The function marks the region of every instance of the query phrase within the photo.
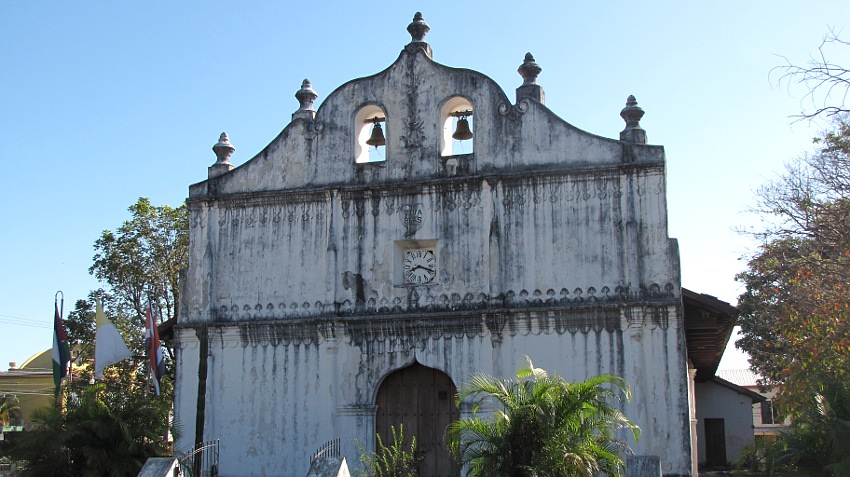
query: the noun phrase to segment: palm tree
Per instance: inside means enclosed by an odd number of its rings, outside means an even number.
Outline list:
[[[161,399],[152,399],[134,391],[109,391],[102,383],[81,390],[78,394],[67,399],[63,411],[56,405],[34,411],[34,419],[40,427],[23,435],[10,450],[11,458],[27,462],[27,469],[22,475],[62,477],[67,476],[136,476],[148,457],[165,455],[168,446],[162,439],[167,420],[170,403]]]
[[[527,356],[528,367],[520,370],[514,379],[501,380],[484,374],[476,375],[458,391],[457,405],[468,398],[472,399],[474,416],[454,422],[447,430],[452,450],[471,476],[516,477],[592,477],[601,472],[613,477],[622,475],[623,461],[619,453],[629,450],[625,442],[615,436],[617,429],[630,429],[637,441],[640,429],[611,404],[630,397],[629,385],[620,377],[603,375],[580,382],[569,382],[558,376],[550,376],[543,370],[535,367]],[[489,419],[477,415],[481,406],[493,404],[498,407]]]
[[[747,463],[757,470],[764,470],[766,475],[794,475],[818,477],[836,477],[850,475],[850,383],[821,376],[820,392],[799,406],[800,411],[794,415],[791,426],[778,435],[773,441],[758,441],[745,450],[745,457],[751,460]]]
[[[17,397],[14,395],[3,394],[5,395],[0,396],[0,425],[7,425],[19,416],[20,410]]]

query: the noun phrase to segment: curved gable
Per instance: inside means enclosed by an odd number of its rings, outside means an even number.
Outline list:
[[[540,86],[529,95],[521,86],[517,92],[518,100],[514,105],[492,78],[472,70],[445,66],[430,59],[430,48],[412,43],[403,50],[393,64],[379,73],[349,81],[332,92],[317,111],[296,112],[291,123],[262,151],[240,167],[193,187],[190,196],[224,195],[321,187],[399,183],[437,179],[453,175],[498,174],[534,170],[606,169],[628,163],[663,164],[664,155],[662,147],[631,144],[590,134],[567,123],[544,105]],[[476,134],[473,139],[474,152],[451,162],[441,153],[441,105],[451,97],[463,97],[473,105]],[[386,137],[385,162],[355,164],[357,137],[364,125],[357,112],[368,106],[387,116],[381,126]]]

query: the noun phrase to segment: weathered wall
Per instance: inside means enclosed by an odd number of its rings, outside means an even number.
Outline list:
[[[678,250],[666,236],[663,170],[655,168],[638,173],[615,175],[616,170],[598,173],[482,178],[432,181],[428,184],[381,191],[360,188],[324,189],[311,193],[288,193],[256,199],[220,199],[214,208],[190,204],[192,233],[190,280],[202,293],[189,293],[184,299],[196,320],[230,320],[317,316],[329,313],[353,313],[384,308],[395,311],[425,308],[455,308],[458,299],[479,306],[510,305],[512,300],[556,300],[560,302],[623,301],[650,294],[671,298],[678,293]],[[398,272],[397,241],[434,240],[438,251],[438,281],[426,286],[406,286]],[[422,223],[417,230],[404,225],[407,210],[421,211]]]
[[[475,371],[509,377],[526,354],[539,366],[574,380],[606,372],[624,376],[634,388],[634,399],[624,410],[643,430],[637,453],[659,455],[665,474],[688,474],[690,449],[686,367],[677,245],[668,238],[663,148],[604,139],[575,129],[538,102],[526,98],[514,106],[492,80],[476,72],[437,65],[418,47],[406,49],[392,66],[377,75],[345,83],[325,100],[312,121],[297,118],[262,152],[239,168],[190,187],[190,264],[184,285],[178,329],[176,413],[185,426],[194,422],[198,388],[198,324],[210,324],[205,436],[222,438],[222,475],[305,475],[311,453],[319,443],[341,437],[343,455],[356,459],[355,439],[372,446],[377,387],[387,374],[415,361],[443,371],[459,386]],[[471,101],[475,112],[474,155],[439,157],[440,104],[456,95]],[[386,112],[386,162],[354,164],[355,115],[361,106],[376,103]],[[426,247],[436,250],[438,275],[432,283],[405,285],[399,269],[404,247]],[[187,428],[177,447],[187,447],[194,434]]]
[[[341,437],[343,455],[357,458],[356,439],[371,448],[374,434],[375,395],[384,376],[415,361],[447,373],[455,383],[463,383],[476,371],[505,376],[512,374],[527,354],[541,367],[573,381],[604,373],[626,376],[633,388],[634,399],[622,409],[642,428],[642,439],[636,444],[623,434],[638,454],[659,455],[668,472],[687,450],[682,447],[687,431],[681,393],[687,384],[678,359],[683,349],[678,337],[681,320],[673,309],[636,308],[622,314],[615,308],[604,313],[597,310],[547,310],[514,316],[469,314],[438,318],[423,326],[396,317],[368,322],[356,319],[299,326],[285,323],[211,327],[206,427],[206,435],[222,437],[222,475],[304,475],[309,467],[309,454],[319,442]],[[181,335],[180,361],[190,370],[197,361],[197,343],[195,335]],[[178,402],[178,415],[191,415],[197,394],[187,390]]]
[[[698,452],[700,464],[705,463],[706,457],[705,418],[717,418],[724,419],[726,447],[726,455],[729,463],[735,463],[744,447],[754,442],[754,433],[752,415],[753,404],[752,398],[736,392],[728,388],[710,381],[696,384],[696,393],[698,428]]]

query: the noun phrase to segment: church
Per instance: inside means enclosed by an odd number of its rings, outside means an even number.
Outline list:
[[[318,95],[306,79],[295,95],[300,105],[280,134],[264,149],[237,168],[229,160],[235,149],[225,133],[213,148],[217,158],[204,181],[189,187],[190,251],[176,327],[176,417],[184,429],[175,447],[182,450],[201,440],[221,439],[220,475],[306,476],[311,454],[324,442],[339,439],[341,453],[353,468],[359,461],[357,442],[373,450],[376,432],[387,436],[389,427],[403,422],[406,435],[416,435],[421,453],[421,476],[458,476],[460,471],[448,455],[444,429],[450,422],[472,414],[468,403],[455,404],[456,389],[477,372],[510,378],[528,355],[537,366],[574,381],[605,373],[625,377],[634,395],[622,411],[642,429],[640,441],[627,440],[637,456],[657,456],[664,476],[692,476],[695,433],[693,384],[700,374],[713,375],[731,328],[731,318],[706,298],[681,288],[678,243],[668,236],[664,147],[649,144],[640,123],[644,112],[631,95],[620,113],[626,125],[616,140],[578,130],[546,107],[543,89],[536,80],[542,69],[530,53],[517,61],[522,82],[512,99],[484,73],[435,63],[425,37],[430,28],[419,12],[407,28],[412,40],[386,70],[342,84],[314,108]]]

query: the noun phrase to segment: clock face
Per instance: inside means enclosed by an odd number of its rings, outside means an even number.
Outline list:
[[[436,260],[433,251],[425,249],[406,250],[404,257],[403,266],[403,275],[406,283],[421,284],[432,282],[436,275]]]

